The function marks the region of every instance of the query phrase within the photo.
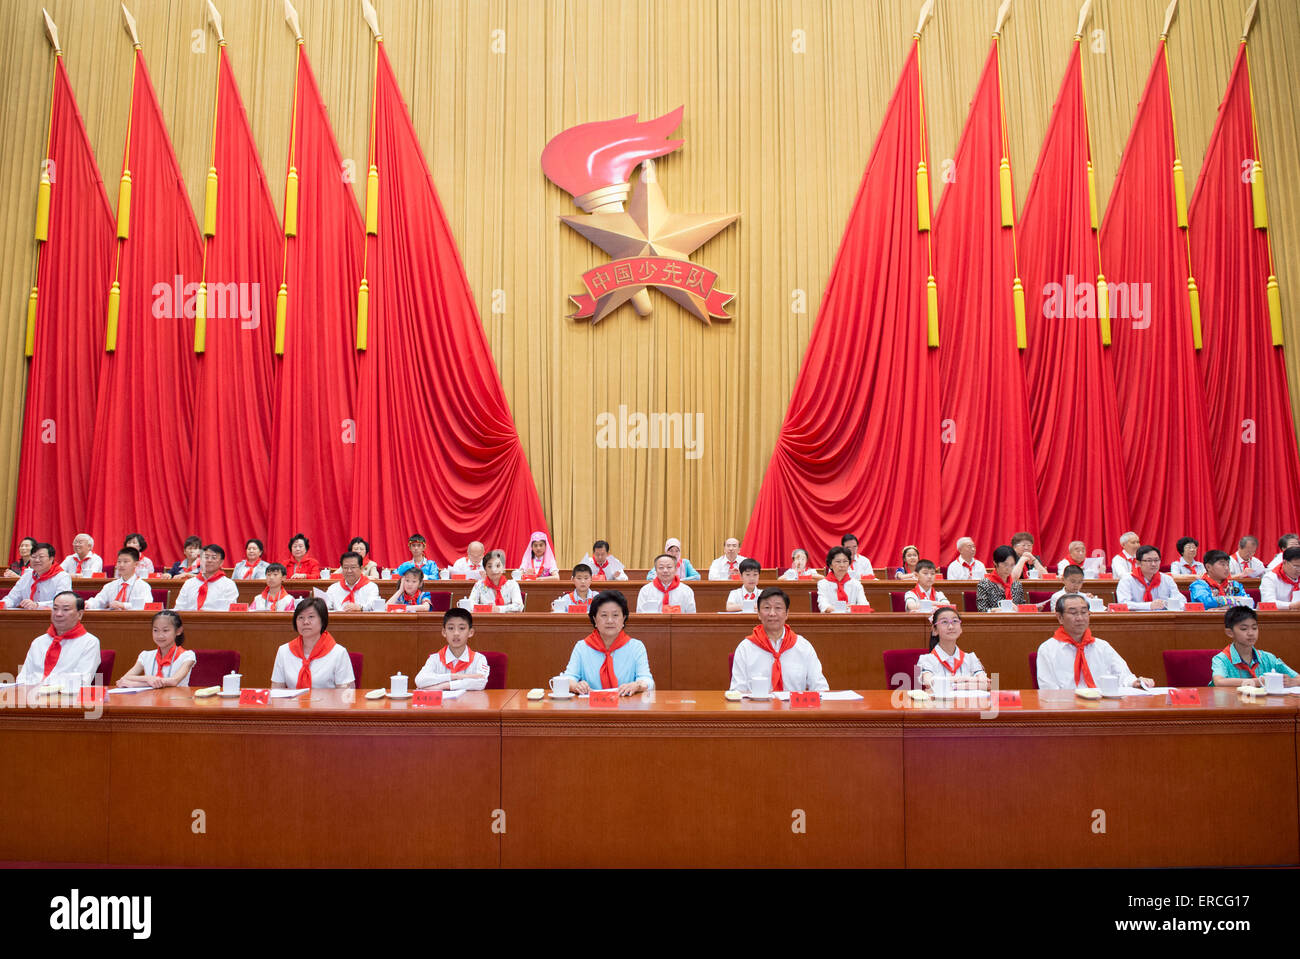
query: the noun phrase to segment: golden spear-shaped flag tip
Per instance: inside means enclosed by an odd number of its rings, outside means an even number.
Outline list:
[[[994,36],[999,36],[1006,19],[1009,14],[1012,0],[1004,0],[998,11],[996,24],[993,33]]]
[[[1075,36],[1081,38],[1083,34],[1083,29],[1089,17],[1092,0],[1085,0],[1080,12],[1078,22],[1076,29]]]
[[[288,0],[284,0],[284,16],[286,22],[294,32],[296,39],[299,43],[303,43],[303,36],[300,29],[297,12]]]
[[[926,0],[920,12],[916,29],[914,33],[914,38],[919,38],[926,24],[933,14],[934,0]]]
[[[1248,9],[1242,31],[1241,40],[1246,41],[1248,35],[1253,25],[1256,15],[1258,0],[1253,0]]]
[[[208,0],[207,5],[208,17],[208,21],[213,27],[217,35],[220,44],[226,44],[223,29],[222,20],[219,12],[212,2]]]
[[[1172,0],[1167,10],[1161,34],[1162,39],[1167,37],[1175,15],[1178,3],[1178,0]]]
[[[61,55],[61,49],[58,37],[57,28],[48,11],[42,8],[42,13],[44,17],[46,34],[49,41],[53,48],[56,55]]]
[[[126,30],[131,37],[133,45],[137,48],[141,47],[136,26],[136,21],[124,4],[121,6]]]
[[[377,13],[373,5],[367,0],[361,0],[362,13],[365,20],[377,41],[382,41],[383,37],[379,29]],[[934,0],[928,0],[932,4]]]

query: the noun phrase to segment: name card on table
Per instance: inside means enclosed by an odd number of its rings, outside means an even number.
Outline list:
[[[612,690],[592,690],[589,694],[589,707],[614,708],[618,707],[620,697],[617,689]]]
[[[849,606],[849,612],[854,613],[870,613],[874,612],[873,608],[869,605],[865,604],[853,604]]]
[[[452,580],[464,581],[467,580],[467,575],[463,573],[451,573],[449,578]]]
[[[1188,602],[1184,606],[1184,611],[1194,611],[1196,612],[1205,611],[1205,607],[1203,603]]]
[[[662,612],[667,613],[681,613],[681,605],[669,605],[662,607]]]
[[[91,573],[89,578],[94,578],[99,579],[106,578],[106,572],[101,571],[99,572]]]
[[[1277,610],[1277,606],[1276,602],[1260,602],[1256,608],[1261,611],[1268,610]]]
[[[149,602],[144,605],[144,610],[149,611],[158,611],[163,608],[163,604],[160,602]]]
[[[270,700],[270,689],[240,689],[239,705],[268,705]]]
[[[494,609],[493,604],[474,604],[472,611],[477,614],[492,613]]]
[[[1106,572],[1102,572],[1097,574],[1096,578],[1106,580],[1114,578],[1112,573]]]
[[[233,603],[228,607],[228,611],[237,612],[247,612],[249,609],[249,603]]]
[[[568,610],[571,613],[575,613],[586,614],[588,611],[588,603],[573,603],[569,605]]]
[[[1169,704],[1176,706],[1197,706],[1201,704],[1200,694],[1198,688],[1178,688],[1172,687],[1168,690]]]
[[[387,612],[405,612],[409,608],[401,604],[387,604],[386,608]]]
[[[441,706],[443,702],[443,691],[439,690],[415,690],[413,694],[412,705],[418,707],[422,707]]]
[[[523,581],[529,581],[538,579],[536,572],[522,572],[520,578]]]
[[[97,702],[101,702],[105,700],[106,692],[106,687],[101,686],[84,686],[80,688],[80,695],[79,700],[82,705],[88,705]]]
[[[1016,608],[1016,612],[1021,613],[1034,613],[1038,612],[1038,608],[1036,604],[1017,604]]]
[[[735,581],[740,581],[742,576],[738,573],[732,573],[729,577],[730,580]]]
[[[1021,694],[1020,690],[997,690],[997,706],[1000,708],[1022,708],[1022,703]]]
[[[789,702],[791,708],[819,708],[821,704],[821,700],[820,693],[816,691],[808,691],[806,692],[791,692]]]
[[[1128,611],[1128,605],[1125,603],[1113,603],[1108,605],[1108,611],[1113,612],[1123,612]]]

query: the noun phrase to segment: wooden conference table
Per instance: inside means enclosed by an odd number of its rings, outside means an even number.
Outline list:
[[[11,770],[0,796],[0,860],[194,866],[670,867],[1203,866],[1300,863],[1300,802],[1297,798],[1297,695],[1243,704],[1233,691],[1202,689],[1200,706],[1167,706],[1163,696],[1084,702],[1067,693],[1022,693],[1022,706],[983,716],[967,702],[917,705],[883,691],[864,691],[864,699],[799,710],[778,702],[727,702],[719,691],[656,691],[599,709],[584,699],[528,701],[519,690],[475,692],[433,708],[328,689],[258,707],[221,699],[196,700],[183,688],[112,696],[100,714],[88,716],[64,698],[28,700],[25,688],[0,690],[0,751]],[[1231,829],[1246,809],[1255,828]]]

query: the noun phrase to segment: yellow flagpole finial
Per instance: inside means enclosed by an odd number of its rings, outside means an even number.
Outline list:
[[[927,279],[926,286],[927,320],[927,340],[929,348],[937,348],[939,344],[939,323],[937,299],[937,282],[934,275],[930,274]]]
[[[367,349],[368,329],[368,297],[369,291],[367,279],[363,278],[360,283],[357,302],[357,316],[356,347],[359,352]]]
[[[216,168],[212,165],[207,174],[206,185],[203,234],[209,237],[215,236],[216,228],[218,185],[218,176]]]
[[[105,348],[106,352],[114,352],[116,348],[118,327],[120,300],[120,281],[114,280],[110,288],[106,324],[106,339]]]
[[[1111,346],[1111,339],[1110,306],[1108,284],[1104,274],[1099,273],[1096,282],[1096,288],[1097,310],[1100,322],[1102,341],[1103,346]]]
[[[1016,276],[1013,283],[1013,304],[1017,350],[1025,350],[1027,346],[1026,313],[1025,308],[1025,292],[1020,277]]]
[[[1270,275],[1267,282],[1267,301],[1271,330],[1273,346],[1282,346],[1284,342],[1280,293],[1280,287],[1276,275]]]
[[[129,240],[129,232],[132,185],[132,177],[129,169],[124,169],[120,178],[117,214],[117,236],[119,240]]]
[[[1188,229],[1188,218],[1186,190],[1184,172],[1181,160],[1176,158],[1173,165],[1173,174],[1176,209],[1176,219],[1178,227],[1182,229]]]
[[[365,223],[367,235],[377,235],[378,194],[379,186],[379,173],[376,165],[372,163],[369,168],[367,181]]]
[[[274,350],[276,355],[282,356],[284,352],[285,328],[287,317],[287,284],[282,282],[277,293],[275,321],[275,345]]]
[[[1251,188],[1254,225],[1256,229],[1264,230],[1268,229],[1268,221],[1263,169],[1261,161],[1257,159],[1253,162]]]
[[[295,237],[297,232],[298,191],[298,175],[295,167],[291,165],[287,177],[284,211],[284,233],[286,237]]]
[[[48,171],[48,164],[43,164],[38,186],[37,207],[37,212],[35,228],[35,241],[44,243],[48,238],[49,212],[50,208],[51,182]]]
[[[1014,227],[1014,198],[1009,160],[1006,156],[1002,156],[999,165],[999,175],[1001,210],[1001,224],[1003,228]]]
[[[1189,305],[1194,348],[1198,351],[1203,347],[1199,293],[1194,277],[1189,275],[1187,284],[1188,288]]]
[[[207,286],[206,282],[200,282],[195,305],[195,322],[194,353],[199,354],[205,353],[207,307],[208,303]]]
[[[930,230],[930,199],[928,171],[924,160],[920,160],[917,165],[916,176],[918,231],[923,232]]]
[[[28,297],[25,336],[25,357],[32,358],[34,351],[34,339],[38,301],[38,289],[34,284]]]
[[[1094,167],[1092,162],[1089,158],[1086,166],[1090,219],[1091,227],[1093,231],[1099,230],[1099,208],[1096,188]]]

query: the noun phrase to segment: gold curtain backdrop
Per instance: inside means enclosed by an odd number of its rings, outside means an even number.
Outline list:
[[[697,566],[718,555],[725,536],[742,534],[774,445],[851,204],[918,19],[918,0],[376,0],[382,33],[459,247],[562,563],[572,563],[599,536],[629,565],[646,565],[667,536],[678,535]],[[733,322],[707,327],[655,290],[653,315],[643,320],[626,307],[594,327],[568,319],[580,273],[607,258],[557,220],[577,207],[541,173],[539,157],[546,140],[569,125],[630,114],[654,117],[685,103],[682,149],[658,162],[660,181],[672,210],[740,213],[740,220],[692,257],[718,272],[718,287],[736,293]],[[40,13],[43,4],[57,23],[71,81],[114,206],[127,119],[132,49],[114,0],[3,0],[0,10],[4,126],[0,163],[0,224],[3,357],[0,378],[0,505],[5,549],[11,533],[26,372],[23,348],[26,297],[35,276],[35,192],[46,138],[53,60]],[[1291,383],[1300,383],[1300,199],[1295,158],[1300,154],[1300,3],[1262,0],[1251,38],[1251,58]],[[201,213],[210,144],[217,43],[202,0],[133,0],[140,38],[196,212]],[[1085,80],[1100,202],[1104,207],[1157,45],[1167,0],[1096,0],[1086,29]],[[1005,95],[1018,204],[1023,203],[1080,12],[1075,0],[1015,0],[1003,36]],[[218,0],[231,59],[277,203],[282,203],[295,43],[279,0]],[[1239,41],[1247,0],[1182,0],[1168,40],[1178,138],[1189,186],[1195,182]],[[987,50],[999,0],[939,0],[921,46],[936,205]],[[362,203],[374,49],[357,0],[297,0],[300,26],[344,156],[356,162],[358,200]],[[597,445],[597,415],[630,412],[701,414],[699,457],[683,449],[606,449]]]

